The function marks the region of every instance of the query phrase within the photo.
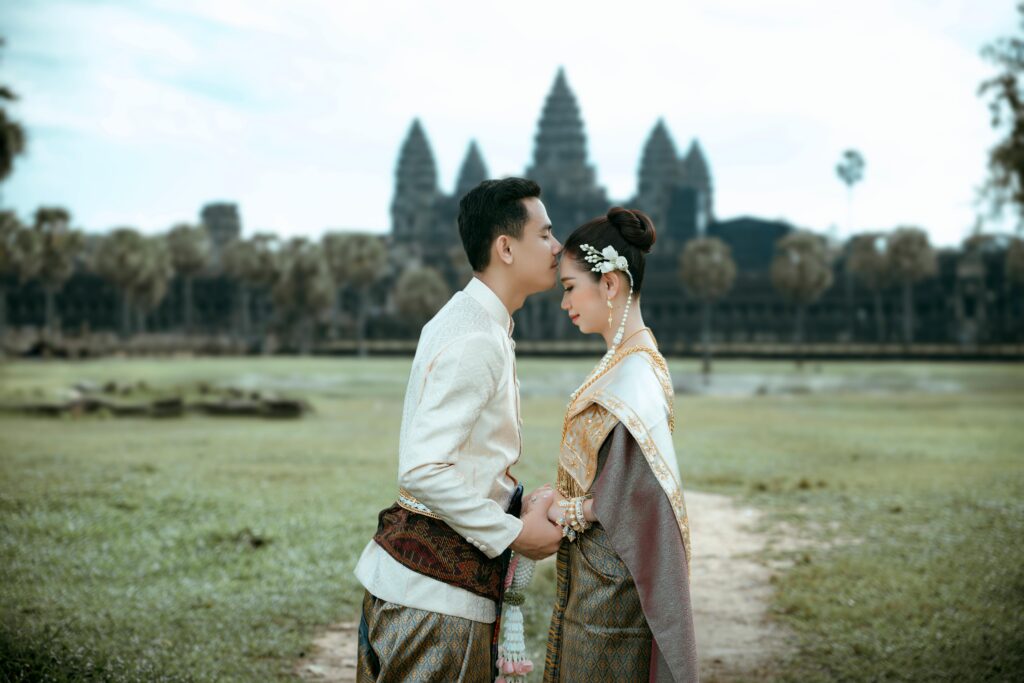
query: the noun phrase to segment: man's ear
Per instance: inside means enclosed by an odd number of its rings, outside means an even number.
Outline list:
[[[514,259],[512,253],[511,245],[512,239],[507,235],[499,235],[495,240],[492,247],[492,255],[507,265],[512,265]]]

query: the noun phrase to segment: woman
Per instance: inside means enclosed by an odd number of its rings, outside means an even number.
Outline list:
[[[550,627],[544,681],[698,681],[698,671],[689,593],[689,530],[673,445],[673,389],[668,370],[651,330],[644,325],[639,303],[646,255],[655,241],[655,229],[649,217],[639,211],[616,208],[578,228],[564,244],[560,270],[564,293],[561,307],[583,334],[602,334],[609,350],[571,398],[564,422],[557,481],[559,495],[549,509],[549,519],[563,527],[564,540],[558,553],[556,602]]]

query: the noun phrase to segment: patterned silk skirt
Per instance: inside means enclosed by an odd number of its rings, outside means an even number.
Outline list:
[[[652,635],[645,618],[635,584],[626,566],[612,548],[606,533],[598,523],[571,543],[564,540],[557,556],[557,579],[556,600],[549,631],[544,676],[544,682],[584,681],[588,683],[648,681],[652,646]]]
[[[494,625],[476,622],[466,619],[402,606],[381,600],[366,592],[364,598],[359,637],[357,682],[364,683],[371,681],[421,683],[490,683],[496,677],[491,668],[491,639]]]

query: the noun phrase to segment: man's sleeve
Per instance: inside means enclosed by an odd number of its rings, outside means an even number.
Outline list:
[[[502,349],[486,334],[466,336],[444,348],[435,358],[426,372],[418,406],[406,431],[399,463],[399,483],[404,488],[489,557],[497,557],[515,540],[522,528],[522,521],[504,512],[496,502],[477,493],[454,467],[459,450],[469,436],[480,415],[497,390],[505,363]]]

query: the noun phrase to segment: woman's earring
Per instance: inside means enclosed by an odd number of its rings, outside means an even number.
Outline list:
[[[612,317],[613,319],[613,306],[610,298],[606,300],[609,311],[608,318],[608,326],[610,330],[613,323]]]

